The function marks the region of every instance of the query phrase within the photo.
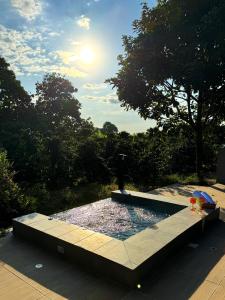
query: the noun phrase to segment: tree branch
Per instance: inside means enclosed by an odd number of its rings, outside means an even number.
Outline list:
[[[191,104],[191,92],[189,88],[187,91],[187,97],[186,101],[187,100],[188,116],[190,123],[191,126],[194,127],[195,127],[195,125],[192,117]]]

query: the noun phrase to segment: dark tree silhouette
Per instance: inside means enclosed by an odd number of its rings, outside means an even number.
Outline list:
[[[24,119],[23,116],[24,111],[32,106],[31,99],[30,95],[27,93],[16,78],[14,72],[10,69],[8,64],[3,57],[0,57],[0,124],[5,121],[20,121]]]
[[[156,7],[150,8],[144,3],[141,18],[133,23],[135,36],[123,36],[123,42],[125,54],[119,56],[120,69],[116,76],[106,81],[117,88],[119,98],[124,108],[137,110],[142,117],[155,119],[160,127],[166,123],[182,121],[188,124],[190,129],[195,134],[196,154],[196,172],[201,176],[203,153],[203,140],[205,128],[219,124],[225,120],[225,20],[225,2],[218,0],[213,1],[209,0],[190,1],[182,0],[161,0]]]
[[[36,84],[36,93],[37,99],[36,108],[39,113],[47,122],[49,126],[54,128],[63,124],[69,123],[73,125],[77,126],[81,120],[80,115],[80,104],[74,95],[77,91],[73,86],[69,80],[64,78],[61,74],[53,73],[51,74],[46,74],[44,77],[42,82]]]
[[[102,132],[108,135],[110,135],[117,134],[118,132],[118,127],[117,129],[116,125],[112,124],[112,123],[108,121],[103,124]]]

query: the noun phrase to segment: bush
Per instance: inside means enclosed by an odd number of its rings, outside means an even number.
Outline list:
[[[10,224],[11,219],[19,214],[23,209],[25,205],[24,199],[19,187],[13,180],[15,173],[12,169],[12,164],[8,161],[6,152],[1,150],[0,155],[0,227],[4,227]]]

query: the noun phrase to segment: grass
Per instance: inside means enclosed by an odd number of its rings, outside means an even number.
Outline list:
[[[58,190],[54,190],[50,191],[46,189],[45,185],[38,184],[27,190],[25,194],[26,194],[29,208],[24,211],[24,214],[30,213],[35,211],[41,213],[48,215],[52,214],[79,206],[87,204],[98,200],[110,197],[111,191],[119,189],[115,183],[108,184],[90,183],[86,184],[80,185],[75,188],[66,188]],[[129,190],[139,191],[146,192],[152,189],[177,183],[183,184],[187,184],[196,185],[200,183],[196,174],[191,174],[188,176],[177,174],[171,174],[173,175],[168,175],[161,178],[156,186],[137,186],[130,183],[126,183],[125,188]],[[215,180],[212,175],[205,180],[205,185],[210,185],[215,183]],[[3,236],[5,233],[5,229],[0,230],[0,236]]]
[[[0,228],[0,238],[6,236],[9,232],[11,230],[9,226],[8,228]]]
[[[76,188],[72,189],[73,188],[67,188],[59,190],[47,192],[44,198],[40,198],[36,202],[36,211],[45,214],[52,214],[57,212],[62,211],[75,207],[83,205],[102,199],[110,197],[111,191],[119,189],[115,183],[107,184],[91,183],[89,184],[81,185]],[[138,190],[136,186],[129,183],[125,185],[127,189]]]
[[[83,205],[102,199],[110,197],[111,191],[119,189],[115,183],[108,184],[92,183],[80,185],[74,188],[66,188],[59,190],[48,191],[44,186],[35,190],[36,191],[31,193],[31,198],[33,197],[34,200],[30,211],[37,211],[37,212],[49,215],[57,212],[64,211],[71,208]],[[142,187],[144,186],[137,186],[130,183],[126,183],[125,188],[131,190],[146,192],[153,189],[160,187],[169,185],[177,183],[184,184],[198,185],[199,181],[196,174],[191,174],[188,176],[177,174],[173,174],[165,176],[159,180],[158,184],[154,186]],[[205,180],[205,186],[210,184]]]
[[[173,184],[177,183],[181,184],[200,185],[206,185],[206,186],[210,185],[215,184],[215,177],[214,179],[213,175],[206,175],[206,176],[201,183],[196,173],[193,173],[189,175],[182,175],[175,173],[176,174],[167,175],[161,180],[160,185],[160,186],[164,186]]]

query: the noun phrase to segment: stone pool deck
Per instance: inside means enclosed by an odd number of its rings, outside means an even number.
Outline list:
[[[160,268],[159,274],[154,278],[145,279],[140,290],[132,290],[113,281],[105,280],[102,276],[97,277],[85,272],[81,269],[30,244],[15,238],[10,234],[4,238],[0,239],[0,299],[101,299],[189,299],[225,299],[225,223],[223,222],[225,205],[225,186],[217,184],[209,188],[203,187],[174,185],[151,191],[154,195],[165,196],[175,202],[178,200],[182,202],[189,196],[191,191],[198,189],[205,190],[217,200],[221,208],[221,220],[216,223],[205,235],[200,236],[191,242],[198,244],[197,248],[188,247],[187,245],[183,247],[173,255]],[[43,264],[43,268],[37,270],[34,266],[39,263]]]
[[[105,276],[116,280],[131,287],[135,287],[148,275],[154,276],[166,258],[178,248],[182,246],[195,236],[201,234],[209,225],[213,221],[217,220],[219,215],[220,208],[205,210],[200,213],[196,211],[191,211],[187,201],[182,204],[182,200],[178,201],[174,199],[172,201],[166,197],[144,193],[126,190],[126,192],[115,191],[111,194],[112,199],[118,200],[124,203],[128,202],[134,204],[144,203],[156,211],[164,211],[169,212],[170,216],[151,226],[129,237],[125,240],[120,240],[107,235],[40,214],[34,213],[17,218],[13,220],[13,232],[15,236],[25,239],[55,254],[59,254],[71,262],[95,274],[100,273]],[[130,213],[132,218],[133,209]]]

